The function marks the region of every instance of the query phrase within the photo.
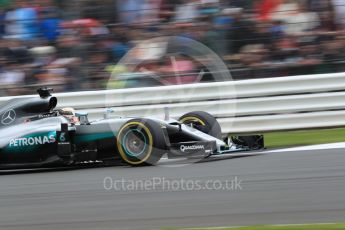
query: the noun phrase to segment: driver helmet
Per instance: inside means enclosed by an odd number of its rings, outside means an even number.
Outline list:
[[[70,122],[75,124],[80,122],[79,121],[79,120],[75,113],[75,112],[74,108],[66,107],[68,108],[65,108],[61,109],[61,115],[62,115],[68,119],[69,119]]]

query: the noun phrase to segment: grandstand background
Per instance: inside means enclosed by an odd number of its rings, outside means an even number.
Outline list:
[[[184,84],[199,81],[218,80],[212,78],[212,73],[207,74],[202,78],[197,78],[201,70],[207,71],[204,66],[192,59],[187,51],[180,50],[158,56],[145,55],[139,68],[132,69],[127,66],[114,66],[130,49],[141,45],[145,40],[168,36],[177,36],[190,38],[204,44],[220,56],[228,67],[234,79],[245,79],[339,72],[345,71],[345,3],[341,0],[182,0],[103,0],[99,1],[81,0],[70,1],[62,0],[34,0],[30,1],[18,0],[0,0],[0,53],[0,96],[10,95],[31,94],[35,88],[45,85],[54,87],[56,91],[96,90],[106,88],[111,72],[120,77],[109,85],[113,88],[136,87],[165,84]],[[143,53],[150,53],[149,49],[157,45],[144,43],[140,49],[148,49]],[[125,81],[127,75],[131,75],[131,80]],[[159,76],[151,80],[150,75]]]

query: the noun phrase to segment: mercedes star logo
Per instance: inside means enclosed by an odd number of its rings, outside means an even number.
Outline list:
[[[16,117],[16,114],[14,110],[12,109],[10,110],[9,110],[4,113],[3,114],[1,119],[1,123],[4,125],[8,125],[15,121]]]

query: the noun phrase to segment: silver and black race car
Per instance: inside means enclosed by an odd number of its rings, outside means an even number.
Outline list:
[[[2,105],[0,109],[0,168],[15,168],[38,167],[54,165],[73,165],[88,162],[98,162],[121,161],[133,166],[154,165],[164,156],[168,158],[181,158],[200,159],[222,154],[229,154],[240,151],[263,149],[264,145],[263,136],[244,136],[222,140],[221,127],[213,116],[205,112],[193,112],[185,114],[177,120],[168,118],[164,120],[152,118],[115,117],[107,116],[103,119],[89,122],[87,114],[79,114],[71,110],[56,109],[58,99],[50,94],[51,89],[38,89],[39,96],[13,99]]]

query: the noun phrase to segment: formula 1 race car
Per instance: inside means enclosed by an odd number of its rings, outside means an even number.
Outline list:
[[[154,165],[165,155],[169,158],[195,158],[202,159],[213,155],[228,154],[240,151],[262,149],[264,145],[263,136],[246,136],[222,140],[221,128],[216,119],[206,112],[193,112],[185,114],[177,120],[169,119],[163,120],[152,118],[110,117],[90,122],[87,115],[75,113],[73,109],[55,109],[57,105],[57,98],[51,95],[51,89],[38,89],[39,97],[28,97],[12,99],[1,106],[0,111],[0,168],[17,168],[38,167],[56,165],[73,165],[88,162],[122,161],[133,166]]]

